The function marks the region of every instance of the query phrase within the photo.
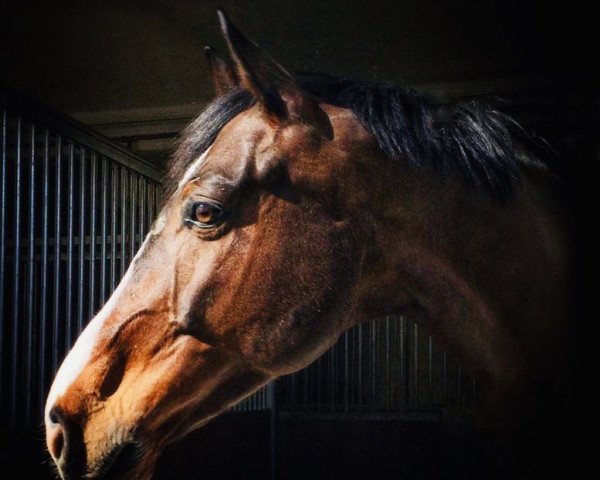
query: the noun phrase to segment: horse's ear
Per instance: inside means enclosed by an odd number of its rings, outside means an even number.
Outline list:
[[[319,106],[318,102],[313,96],[297,85],[292,75],[254,42],[246,37],[228,18],[223,10],[217,10],[220,25],[234,63],[240,86],[250,92],[269,114],[280,120],[299,120],[314,126],[325,136],[331,138],[333,134],[332,126],[327,115]]]
[[[216,95],[219,96],[240,85],[235,73],[227,61],[210,46],[206,46],[204,49]]]

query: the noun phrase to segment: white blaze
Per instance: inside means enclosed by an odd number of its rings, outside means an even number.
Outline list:
[[[49,422],[49,412],[60,396],[62,396],[79,375],[88,362],[92,352],[97,342],[98,335],[105,321],[110,315],[130,280],[134,264],[141,255],[147,244],[149,238],[158,234],[164,228],[166,221],[165,214],[161,214],[154,224],[152,229],[149,233],[113,294],[97,315],[92,319],[81,334],[61,365],[56,375],[47,398],[45,412],[46,422]],[[209,147],[187,170],[179,184],[179,189],[192,179],[198,168],[206,159],[211,147]]]
[[[90,322],[83,331],[61,365],[56,375],[47,398],[45,412],[46,422],[49,422],[49,412],[60,396],[64,394],[79,375],[88,362],[97,340],[98,335],[105,321],[110,315],[130,280],[132,271],[135,263],[145,249],[149,238],[159,234],[166,224],[166,217],[162,213],[155,222],[142,245],[136,254],[123,278],[107,302],[100,311]]]
[[[185,173],[182,178],[178,186],[180,190],[188,181],[192,179],[193,176],[198,168],[205,160],[212,146],[211,144],[205,151],[197,160],[192,163],[192,164]]]

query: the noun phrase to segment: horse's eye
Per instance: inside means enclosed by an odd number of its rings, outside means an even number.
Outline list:
[[[223,216],[223,211],[221,207],[213,203],[205,202],[197,202],[193,204],[188,220],[189,223],[202,228],[208,228],[214,226],[222,220]]]
[[[194,219],[201,223],[212,223],[219,212],[213,205],[206,203],[197,203],[194,208]]]

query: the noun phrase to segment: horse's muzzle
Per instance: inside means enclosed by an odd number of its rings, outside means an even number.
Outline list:
[[[140,463],[143,457],[143,449],[136,443],[131,442],[114,445],[103,457],[95,460],[93,464],[87,465],[85,447],[81,430],[77,424],[69,419],[60,408],[53,408],[49,413],[49,424],[47,428],[47,439],[48,449],[54,460],[61,478],[65,480],[72,480],[84,478],[96,480],[130,478]]]

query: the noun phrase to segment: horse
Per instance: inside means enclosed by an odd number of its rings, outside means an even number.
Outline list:
[[[471,374],[486,393],[483,412],[502,411],[507,424],[519,425],[561,393],[562,366],[568,365],[569,285],[572,273],[569,236],[558,180],[543,158],[543,152],[514,120],[492,108],[472,102],[442,107],[411,89],[377,81],[360,81],[316,73],[294,76],[246,36],[219,10],[219,22],[231,59],[205,48],[217,97],[183,133],[169,167],[164,206],[116,290],[84,330],[58,370],[44,409],[47,447],[62,479],[150,478],[162,448],[203,425],[273,379],[305,368],[333,345],[342,332],[359,323],[392,314],[407,316],[425,327]]]

